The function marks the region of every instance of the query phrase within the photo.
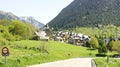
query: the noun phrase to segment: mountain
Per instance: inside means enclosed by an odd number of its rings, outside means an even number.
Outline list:
[[[0,19],[4,19],[5,18],[11,20],[18,20],[20,18],[18,17],[13,14],[14,13],[8,12],[0,11]]]
[[[20,20],[24,22],[28,22],[32,24],[36,27],[39,28],[43,28],[44,24],[41,23],[33,18],[34,17],[28,16],[30,17],[24,16],[19,17]]]
[[[23,22],[28,22],[32,24],[37,28],[41,28],[45,25],[40,22],[36,20],[32,17],[23,16],[19,17],[10,12],[8,12],[0,11],[0,19],[4,19],[5,18],[9,20],[19,20]]]
[[[53,20],[49,22],[49,26],[54,28],[55,29],[66,29],[78,27],[90,27],[95,26],[99,24],[105,25],[110,24],[114,24],[119,26],[120,24],[120,0],[74,0],[74,1],[62,10]]]

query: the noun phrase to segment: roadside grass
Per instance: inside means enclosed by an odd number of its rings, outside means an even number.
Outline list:
[[[49,62],[60,60],[69,59],[69,58],[84,57],[95,57],[98,52],[97,50],[92,50],[89,48],[84,47],[80,46],[76,46],[71,44],[61,43],[63,42],[48,41],[49,42],[41,41],[35,41],[29,40],[26,40],[22,41],[18,41],[8,42],[8,45],[0,46],[0,49],[2,49],[2,47],[6,46],[8,47],[10,52],[10,56],[7,57],[7,62],[5,65],[4,61],[4,57],[2,56],[0,56],[0,67],[25,67],[29,65],[44,63]],[[102,62],[98,59],[95,60],[98,62],[98,65]],[[116,53],[114,52],[110,53],[112,54]]]
[[[120,59],[111,58],[109,59],[109,63],[107,63],[107,58],[97,58],[93,59],[95,60],[98,66],[99,67],[108,67],[106,66],[111,67],[120,67]]]

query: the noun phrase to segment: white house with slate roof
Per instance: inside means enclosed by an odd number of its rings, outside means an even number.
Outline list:
[[[39,39],[41,40],[48,41],[49,40],[49,36],[52,34],[50,30],[48,25],[45,25],[43,29],[42,28],[39,32],[35,32]]]
[[[41,31],[39,32],[35,32],[38,37],[40,40],[44,40],[48,41],[49,39],[49,37],[45,35],[48,35],[44,32],[46,31]]]

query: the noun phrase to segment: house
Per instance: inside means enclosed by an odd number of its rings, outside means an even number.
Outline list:
[[[64,42],[63,38],[58,36],[59,37],[55,37],[54,39],[55,41]]]
[[[52,34],[52,32],[50,30],[48,25],[45,25],[42,29],[41,28],[39,32],[35,32],[35,33],[38,37],[39,40],[48,41],[50,37]]]
[[[45,35],[48,35],[44,32],[46,31],[38,31],[40,32],[35,32],[38,37],[39,40],[48,41],[49,39],[49,37]]]
[[[47,35],[45,36],[52,36],[52,32],[49,27],[47,23],[44,27],[43,32],[44,30]]]
[[[83,45],[83,34],[78,34],[73,32],[70,34],[70,38],[68,39],[68,43],[78,45]]]
[[[71,44],[73,44],[74,39],[73,38],[71,35],[68,39],[68,43]]]
[[[81,38],[83,37],[77,36],[76,35],[73,39],[73,44],[80,46],[82,46],[84,42],[85,41]]]
[[[61,31],[59,32],[54,35],[54,39],[55,41],[66,42],[70,44],[78,45],[79,46],[86,46],[86,42],[87,43],[89,43],[90,37],[86,35],[84,35],[80,33],[70,32],[72,33],[68,32],[65,32]],[[85,45],[84,45],[84,44],[85,44]]]
[[[68,40],[68,43],[80,46],[84,46],[84,44],[89,42],[90,38],[89,36],[81,34],[73,33],[72,31],[72,33]]]

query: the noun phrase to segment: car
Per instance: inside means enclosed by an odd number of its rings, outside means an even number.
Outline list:
[[[111,57],[116,58],[120,58],[120,54],[115,54]]]

